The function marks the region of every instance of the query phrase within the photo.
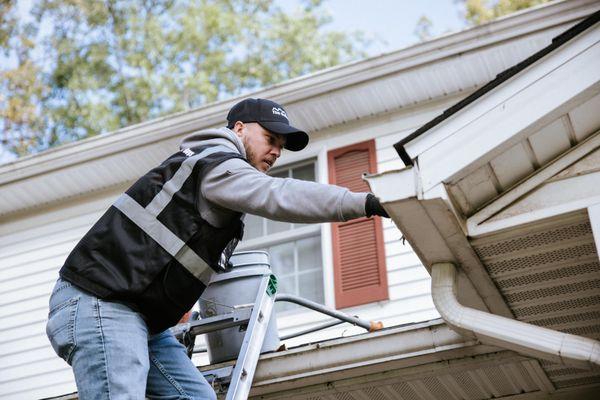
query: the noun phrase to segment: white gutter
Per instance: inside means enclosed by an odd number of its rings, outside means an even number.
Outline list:
[[[431,270],[432,280],[432,295],[434,303],[439,313],[449,326],[471,335],[476,338],[482,343],[501,347],[531,356],[578,367],[590,369],[595,365],[600,365],[600,342],[588,338],[560,332],[477,310],[462,305],[457,301],[456,267],[450,263],[438,263],[433,265]]]

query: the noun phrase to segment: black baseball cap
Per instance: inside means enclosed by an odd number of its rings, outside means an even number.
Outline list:
[[[265,129],[275,134],[285,135],[286,139],[284,147],[289,150],[294,151],[302,150],[308,144],[309,138],[307,133],[290,125],[286,112],[281,105],[270,100],[257,98],[249,98],[239,102],[231,108],[227,116],[228,124],[227,128],[232,129],[237,121],[245,122],[255,122],[261,125]]]

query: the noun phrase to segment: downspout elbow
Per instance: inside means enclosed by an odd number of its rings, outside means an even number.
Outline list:
[[[565,333],[541,327],[463,306],[458,302],[456,288],[456,267],[450,263],[439,263],[432,265],[432,293],[433,301],[439,313],[449,326],[463,334],[475,337],[482,343],[498,346],[531,356],[582,368],[590,369],[594,365],[600,365],[600,342],[592,339]]]

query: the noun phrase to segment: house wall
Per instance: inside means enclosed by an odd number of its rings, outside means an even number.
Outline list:
[[[63,203],[65,204],[0,223],[0,398],[9,399],[39,398],[76,391],[71,371],[66,363],[55,355],[45,335],[45,326],[48,310],[48,300],[59,269],[68,253],[116,195],[116,191]]]

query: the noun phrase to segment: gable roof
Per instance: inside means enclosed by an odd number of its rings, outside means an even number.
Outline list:
[[[551,44],[535,53],[519,63],[498,74],[496,78],[454,105],[446,110],[441,114],[418,129],[408,136],[393,145],[405,165],[413,165],[413,160],[406,151],[404,147],[405,144],[420,136],[478,99],[550,53],[562,46],[569,41],[595,24],[600,21],[600,10],[596,12],[563,33],[553,39]]]

